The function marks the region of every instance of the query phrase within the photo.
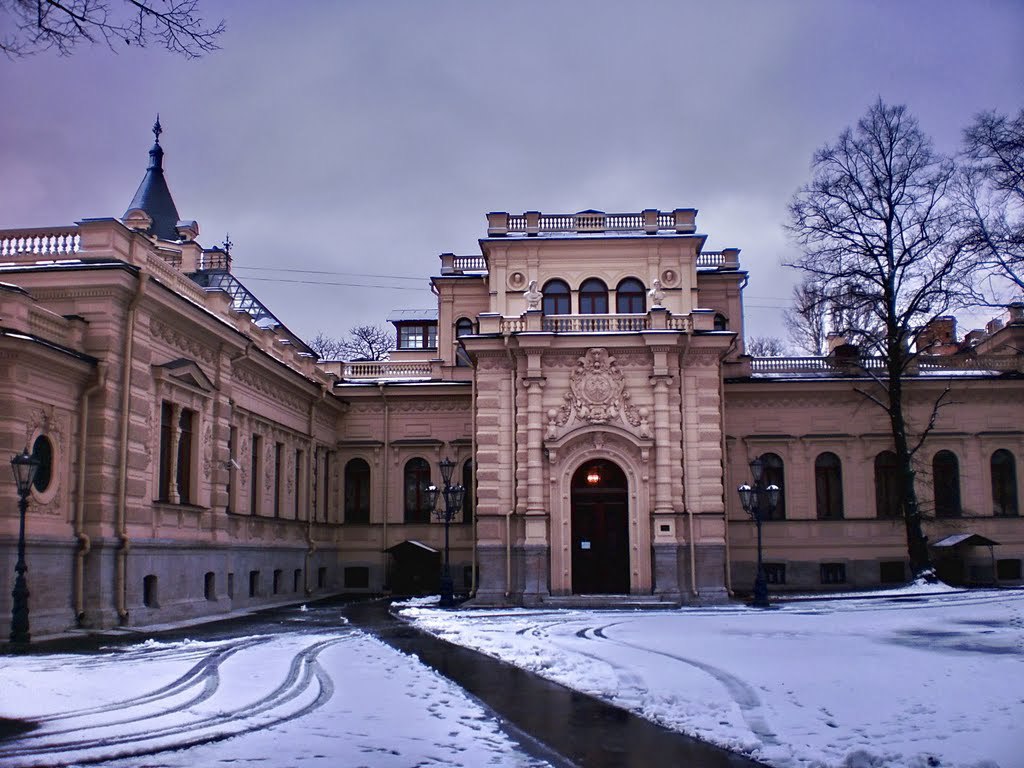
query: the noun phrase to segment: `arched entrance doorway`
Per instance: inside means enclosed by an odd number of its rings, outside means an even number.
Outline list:
[[[629,557],[628,502],[627,478],[622,469],[613,462],[601,459],[587,460],[573,474],[571,486],[572,567],[572,591],[576,594],[628,594],[630,586]]]

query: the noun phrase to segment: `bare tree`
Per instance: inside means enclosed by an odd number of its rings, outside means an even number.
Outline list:
[[[978,271],[980,293],[987,303],[1002,304],[1007,299],[1006,288],[1018,298],[1024,291],[1024,108],[1013,118],[993,112],[980,113],[964,132],[964,157],[958,187],[958,200],[964,228],[964,244],[974,258]]]
[[[782,340],[777,337],[771,336],[755,336],[746,341],[745,347],[747,354],[756,357],[781,357],[787,354],[786,346]]]
[[[839,297],[843,310],[871,319],[874,327],[849,330],[857,335],[849,340],[882,359],[882,370],[865,369],[868,383],[857,390],[886,413],[900,470],[903,513],[910,564],[914,574],[934,578],[916,492],[913,457],[934,426],[946,392],[932,404],[927,424],[917,429],[910,423],[904,386],[915,358],[914,344],[922,325],[945,313],[961,299],[962,253],[953,245],[955,222],[949,191],[954,172],[952,161],[935,153],[929,140],[903,106],[889,106],[878,100],[852,129],[843,132],[836,143],[817,150],[812,161],[813,178],[791,200],[789,230],[803,249],[803,256],[789,265],[802,270],[830,299]]]
[[[791,307],[783,312],[790,340],[800,349],[809,354],[819,356],[825,354],[828,332],[826,302],[821,290],[813,279],[805,278],[801,283],[793,287]]]
[[[318,356],[322,360],[335,360],[343,358],[344,342],[340,339],[329,336],[324,331],[319,331],[307,344]]]
[[[807,277],[793,289],[792,306],[783,313],[791,341],[801,349],[812,355],[827,355],[829,336],[837,335],[851,343],[857,344],[865,339],[877,337],[880,327],[870,307],[858,298],[862,292],[858,289],[850,290],[850,286],[844,286],[837,292],[835,286],[829,287],[813,277]]]
[[[374,361],[387,359],[395,341],[393,334],[383,327],[370,325],[352,327],[345,338],[332,337],[321,331],[307,344],[324,360],[365,360]]]
[[[103,42],[114,51],[121,45],[144,47],[155,43],[174,53],[193,59],[218,49],[217,40],[226,28],[223,20],[212,26],[207,25],[199,14],[200,0],[0,0],[0,26],[4,31],[0,37],[0,50],[10,58],[18,58],[53,49],[61,55],[70,55],[78,44]]]

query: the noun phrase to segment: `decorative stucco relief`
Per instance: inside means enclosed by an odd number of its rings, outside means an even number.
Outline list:
[[[53,514],[59,511],[62,496],[61,487],[66,462],[63,452],[67,444],[64,439],[68,429],[66,419],[56,413],[53,405],[44,405],[31,411],[26,423],[25,446],[31,453],[35,437],[44,434],[50,441],[53,453],[52,457],[50,483],[45,492],[38,495],[33,488],[33,508],[42,513]]]
[[[565,393],[563,406],[547,410],[548,422],[547,439],[555,439],[560,428],[564,427],[574,412],[578,421],[588,424],[605,424],[620,420],[638,430],[640,437],[649,438],[648,408],[635,406],[626,387],[626,380],[615,359],[605,348],[592,348],[583,356],[578,358],[570,377],[570,391]]]
[[[168,325],[153,316],[149,324],[152,335],[180,351],[188,353],[191,357],[200,359],[209,363],[215,363],[217,359],[217,352],[213,349],[197,342],[178,330]]]
[[[296,412],[304,413],[306,409],[305,404],[298,398],[290,396],[284,388],[273,385],[263,376],[242,368],[236,368],[233,372],[234,379],[238,382],[269,397]]]
[[[210,479],[212,468],[212,425],[207,421],[204,429],[202,441],[203,459],[203,473],[206,480]]]

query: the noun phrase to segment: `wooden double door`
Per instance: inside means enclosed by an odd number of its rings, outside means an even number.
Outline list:
[[[605,460],[588,461],[573,474],[571,495],[572,557],[572,589],[574,594],[628,594],[630,590],[628,506],[628,492],[625,474],[615,463]]]

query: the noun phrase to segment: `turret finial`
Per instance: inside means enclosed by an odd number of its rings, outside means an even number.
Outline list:
[[[155,138],[157,144],[159,144],[160,135],[163,131],[160,122],[159,113],[158,113],[154,124],[152,130],[154,134]]]
[[[230,255],[231,248],[234,244],[230,239],[230,235],[227,233],[222,245],[223,249],[226,254]]]

